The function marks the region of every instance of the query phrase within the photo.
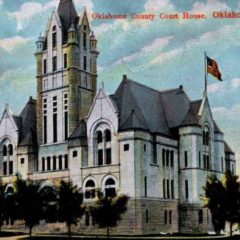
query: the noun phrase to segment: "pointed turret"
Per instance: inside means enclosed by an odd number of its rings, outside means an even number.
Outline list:
[[[40,34],[40,37],[39,35],[37,42],[36,40],[37,51],[35,52],[42,52],[44,47],[44,43],[45,41],[44,37]]]
[[[70,28],[72,24],[76,25],[78,21],[79,18],[75,8],[74,4],[72,0],[60,0],[60,1],[57,12],[58,12],[59,17],[63,28],[63,43],[66,43],[67,41],[68,31]]]

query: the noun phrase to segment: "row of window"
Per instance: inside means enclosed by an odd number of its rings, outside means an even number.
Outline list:
[[[85,185],[85,193],[84,195],[85,199],[94,199],[96,196],[96,186],[94,181],[92,180],[88,180]],[[113,197],[116,196],[116,184],[114,179],[110,178],[105,182],[104,191],[105,196]]]
[[[53,99],[53,120],[52,124],[53,130],[53,141],[54,143],[58,141],[58,123],[57,104],[57,96],[54,96]],[[46,97],[43,101],[43,115],[44,113],[43,120],[43,143],[46,144],[47,142],[47,134],[48,130],[47,121],[48,121],[47,114],[47,101]],[[68,94],[64,94],[64,139],[67,140],[68,136]]]
[[[169,166],[174,167],[174,152],[172,149],[171,151],[169,150],[162,149],[162,164],[163,166],[167,166],[167,167]]]
[[[112,154],[111,147],[111,131],[108,129],[107,129],[103,132],[99,130],[96,133],[97,151],[97,165],[100,166],[104,164],[108,165],[112,163],[112,159],[111,154]]]
[[[8,175],[12,175],[13,173],[13,161],[4,161],[3,164],[3,175],[6,175],[4,176]]]
[[[47,171],[54,171],[59,170],[68,169],[68,156],[67,154],[63,156],[61,155],[57,156],[59,157],[53,156],[52,158],[50,157],[44,158],[43,156],[42,161],[42,172]]]
[[[163,180],[163,198],[165,198],[170,199],[170,198],[174,199],[174,180],[164,179]]]
[[[56,48],[57,44],[57,31],[56,26],[53,26],[52,29],[52,48]],[[83,38],[82,40],[83,46],[83,48],[86,49],[87,45],[87,27],[85,24],[83,27],[83,36],[82,34]]]
[[[57,67],[58,63],[57,56],[53,56],[55,57],[52,57],[52,70],[53,72],[57,71],[58,68]],[[65,70],[68,66],[67,54],[65,52],[63,60],[63,67]],[[43,74],[46,74],[48,70],[47,65],[48,65],[47,63],[47,59],[44,59],[43,62]],[[87,57],[85,56],[83,56],[83,70],[87,71]]]
[[[13,154],[13,145],[11,144],[7,145],[9,146],[3,145],[2,148],[3,156],[8,156],[6,155],[12,156]]]

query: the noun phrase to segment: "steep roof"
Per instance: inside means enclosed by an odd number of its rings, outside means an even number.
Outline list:
[[[20,114],[22,126],[21,124],[21,139],[22,139],[21,143],[23,142],[25,143],[31,141],[29,140],[33,141],[31,142],[32,144],[36,142],[34,138],[35,138],[36,134],[35,135],[36,127],[36,100],[34,100],[30,97],[29,101],[27,103]]]
[[[88,137],[87,136],[86,124],[84,120],[82,120],[79,125],[73,132],[69,137],[69,139],[82,138]]]
[[[151,132],[155,132],[169,136],[170,132],[167,124],[167,120],[165,115],[163,106],[159,92],[155,90],[133,81],[125,78],[121,83],[115,93],[111,97],[115,103],[118,107],[120,114],[119,131],[123,130],[128,129],[132,127],[145,130],[149,130]]]
[[[77,24],[79,18],[75,8],[74,4],[72,0],[60,0],[59,6],[57,11],[61,21],[63,29],[63,43],[66,43],[67,39],[67,32],[71,25],[72,24]]]
[[[200,125],[197,118],[196,117],[191,107],[190,107],[188,112],[185,117],[181,125],[182,127],[185,126],[200,126]]]
[[[235,154],[226,141],[224,143],[225,153]]]

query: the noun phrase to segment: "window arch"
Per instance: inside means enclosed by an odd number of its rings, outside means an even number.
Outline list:
[[[94,136],[94,146],[95,150],[94,151],[95,157],[95,161],[96,165],[100,166],[105,164],[108,165],[112,164],[112,153],[111,146],[112,134],[108,124],[104,123],[101,123],[95,131]]]
[[[105,196],[110,197],[115,197],[116,195],[116,184],[114,179],[112,178],[108,178],[110,179],[107,179],[105,183],[105,188],[104,186],[105,190]]]
[[[107,142],[111,142],[111,132],[108,128],[105,132],[105,141]]]
[[[103,141],[102,132],[101,131],[97,131],[96,136],[97,134],[97,143],[102,143]]]
[[[8,146],[8,152],[11,157],[13,154],[13,146],[14,145],[10,144]]]
[[[88,180],[85,185],[85,199],[91,199],[95,198],[96,194],[95,189],[95,182],[92,180]]]
[[[2,149],[3,147],[3,156],[7,156],[7,146],[5,145],[3,145]]]

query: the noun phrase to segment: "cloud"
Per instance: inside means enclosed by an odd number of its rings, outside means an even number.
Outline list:
[[[153,64],[158,64],[170,59],[178,56],[178,55],[183,53],[184,51],[184,50],[181,46],[181,48],[174,49],[166,52],[162,52],[159,56],[153,59],[150,63]]]
[[[240,86],[240,78],[236,78],[232,80],[231,86],[234,88],[239,88]]]
[[[197,12],[212,13],[214,11],[229,10],[230,8],[227,4],[216,0],[216,1],[209,0],[206,2],[200,2],[198,1],[194,3],[192,8],[192,12]]]
[[[240,88],[240,78],[235,78],[230,81],[220,82],[213,83],[215,84],[208,85],[208,93],[220,94],[231,91],[232,90],[237,90],[235,89]]]
[[[52,1],[45,4],[38,3],[34,2],[27,2],[23,4],[20,6],[20,10],[15,12],[7,12],[7,14],[8,16],[16,19],[17,23],[17,31],[19,31],[23,29],[26,22],[30,20],[35,16],[52,8],[57,6],[58,2],[58,0],[52,0]]]
[[[10,53],[14,51],[17,48],[28,43],[28,42],[32,40],[29,38],[24,38],[20,36],[16,36],[11,38],[0,39],[0,48],[2,48],[6,51]]]
[[[3,0],[0,0],[0,7],[4,4]]]
[[[161,37],[156,39],[150,44],[143,47],[141,51],[132,54],[122,58],[116,62],[116,64],[120,64],[124,62],[125,63],[132,61],[140,57],[150,53],[158,50],[158,51],[162,49],[163,47],[167,46],[172,38],[172,36],[167,36],[169,37]]]
[[[74,1],[76,6],[85,7],[86,7],[87,11],[88,12],[92,13],[93,11],[94,6],[92,1],[90,0],[76,0]]]
[[[150,12],[156,12],[168,10],[173,10],[174,8],[174,7],[170,2],[169,0],[148,0],[145,4],[144,6],[145,10],[145,11]]]

